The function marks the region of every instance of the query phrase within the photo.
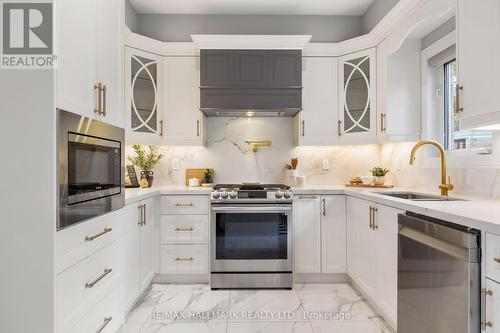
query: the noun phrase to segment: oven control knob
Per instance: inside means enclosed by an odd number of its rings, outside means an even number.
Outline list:
[[[279,199],[283,197],[283,192],[281,190],[277,190],[279,191],[275,192],[275,197]]]
[[[221,198],[223,199],[227,199],[228,197],[228,193],[225,191],[224,190],[221,194]]]
[[[292,194],[292,192],[288,190],[286,191],[285,191],[283,195],[284,197],[284,198],[288,199],[291,198]]]
[[[236,191],[232,191],[229,193],[229,197],[232,199],[236,199],[237,197],[237,193]]]
[[[212,198],[216,199],[220,198],[220,192],[217,191],[212,193]]]

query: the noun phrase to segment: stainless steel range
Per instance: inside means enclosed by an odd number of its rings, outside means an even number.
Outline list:
[[[293,248],[292,219],[292,193],[288,186],[279,184],[223,184],[214,186],[212,194],[211,289],[242,288],[292,288]]]

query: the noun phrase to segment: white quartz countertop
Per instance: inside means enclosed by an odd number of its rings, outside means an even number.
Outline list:
[[[159,195],[210,195],[212,188],[210,187],[199,187],[177,186],[156,186],[158,187],[144,188],[127,188],[125,191],[125,204],[127,205],[147,198],[152,196]]]
[[[467,197],[455,195],[451,192],[450,197],[465,199],[462,201],[415,201],[397,198],[379,194],[381,192],[390,192],[407,191],[425,194],[437,195],[434,193],[430,193],[402,188],[380,189],[349,188],[344,186],[308,186],[306,187],[298,187],[292,188],[293,194],[297,196],[310,194],[315,195],[342,194],[363,199],[404,210],[406,210],[444,220],[454,223],[498,234],[500,234],[500,201],[488,200],[479,198]]]
[[[436,193],[428,193],[401,188],[385,189],[376,189],[348,188],[342,185],[319,185],[317,186],[295,187],[292,190],[294,196],[307,195],[328,195],[343,194],[354,197],[397,208],[402,210],[406,210],[489,232],[495,233],[500,235],[500,201],[489,200],[477,198],[465,197],[454,195],[452,191],[449,196],[465,199],[465,201],[415,201],[387,196],[377,193],[384,192],[410,191],[420,193],[436,195]],[[143,189],[126,189],[125,194],[126,205],[156,195],[209,195],[212,189],[204,187],[168,186],[161,186]]]

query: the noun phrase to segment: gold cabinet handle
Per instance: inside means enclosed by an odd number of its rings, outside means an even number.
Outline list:
[[[175,257],[175,261],[192,261],[195,260],[191,257],[185,258],[181,257],[177,257],[176,259]]]
[[[97,329],[96,333],[101,333],[112,320],[112,317],[105,317],[103,322],[99,328]]]
[[[455,88],[456,90],[456,95],[455,112],[458,113],[459,113],[463,111],[463,107],[460,106],[460,92],[464,89],[462,88],[464,87],[457,83]]]
[[[179,207],[191,207],[195,205],[192,203],[176,203],[176,206]]]
[[[200,120],[197,120],[196,124],[197,134],[198,138],[200,135]]]
[[[85,237],[85,241],[92,241],[101,236],[112,231],[112,228],[105,228],[103,231],[95,235],[91,236],[87,236]]]
[[[105,277],[112,272],[112,269],[110,267],[109,269],[105,269],[103,273],[93,281],[85,284],[85,287],[88,288],[92,288]]]
[[[97,90],[98,94],[98,105],[97,109],[94,109],[94,113],[101,115],[102,113],[102,85],[100,82],[96,85],[94,85],[94,90]]]
[[[107,86],[105,85],[104,84],[102,90],[103,100],[103,104],[102,115],[105,116],[106,116],[107,112],[107,106],[106,108],[107,102]]]
[[[178,232],[189,232],[195,230],[192,227],[188,228],[181,228],[177,227],[176,229],[175,227],[175,231]]]
[[[323,207],[323,216],[326,216],[326,199],[324,198],[322,199]]]
[[[338,120],[338,136],[341,136],[342,135],[341,130],[342,121],[340,120]]]
[[[493,325],[492,321],[487,321],[486,319],[486,315],[484,310],[486,309],[486,297],[488,296],[492,296],[493,294],[492,290],[484,288],[482,289],[481,290],[481,309],[482,307],[481,316],[481,328],[482,330],[486,330],[486,328],[494,326]]]
[[[141,226],[144,224],[144,204],[142,204],[138,206],[140,217],[139,215],[139,220],[138,225]]]
[[[369,228],[373,230],[373,208],[371,205],[369,208]]]
[[[378,212],[378,208],[374,207],[373,207],[372,211],[373,219],[373,223],[372,221],[373,226],[373,230],[379,229],[378,228],[378,226],[376,222],[376,212]]]
[[[386,130],[385,124],[386,120],[386,114],[384,113],[382,113],[380,114],[381,118],[380,116],[381,122],[380,120],[381,124],[380,124],[381,126],[381,132],[385,132]]]
[[[163,122],[164,124],[163,120],[160,120],[160,136],[163,136],[164,132],[163,131]]]
[[[305,120],[302,120],[301,124],[302,122],[302,137],[306,136],[305,135]]]

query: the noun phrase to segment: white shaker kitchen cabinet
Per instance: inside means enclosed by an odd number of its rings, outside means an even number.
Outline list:
[[[121,261],[123,276],[124,306],[124,311],[127,312],[131,309],[140,295],[140,259],[140,235],[139,224],[141,220],[141,212],[140,203],[134,203],[124,207],[120,211],[120,218],[124,226],[124,231],[123,236],[120,241]]]
[[[484,313],[481,320],[482,331],[489,333],[500,333],[500,284],[493,281],[489,279],[485,279],[485,287],[482,292],[485,300],[485,306]]]
[[[158,197],[151,197],[140,202],[143,207],[143,214],[142,225],[140,225],[140,279],[141,293],[148,287],[153,277],[154,273],[153,251],[154,247],[154,226],[158,223],[159,213],[159,208],[157,203]]]
[[[164,144],[171,145],[191,145],[200,146],[204,144],[204,122],[205,118],[203,114],[199,109],[200,101],[200,61],[199,57],[164,57],[164,84],[163,93],[165,105],[164,116]]]
[[[56,81],[56,107],[88,117],[93,118],[97,107],[97,98],[98,94],[94,87],[97,83],[96,76],[96,58],[97,54],[96,45],[97,36],[96,25],[96,5],[95,0],[87,1],[75,0],[56,1],[58,22],[57,37],[57,58]]]
[[[497,95],[500,90],[500,65],[498,58],[500,51],[500,2],[496,0],[485,0],[479,1],[457,0],[457,48],[458,70],[458,82],[462,89],[458,91],[457,103],[459,108],[463,108],[460,115],[462,129],[467,129],[500,124],[500,100]]]
[[[293,212],[294,256],[295,260],[294,265],[294,273],[321,273],[321,229],[320,208],[320,197],[311,195],[299,195],[294,197],[293,208]]]
[[[149,285],[154,275],[154,260],[155,256],[152,250],[155,248],[154,235],[155,226],[158,222],[159,213],[157,201],[157,197],[152,197],[126,206],[120,211],[122,223],[125,225],[120,247],[121,251],[123,278],[124,300],[124,307],[126,311],[130,310],[138,298],[146,289]]]
[[[339,137],[339,142],[343,144],[350,144],[373,143],[376,138],[376,55],[375,48],[371,48],[340,57],[338,61],[339,99],[339,118],[337,126],[337,134]]]
[[[125,47],[125,75],[124,79],[125,89],[125,118],[126,144],[162,144],[164,130],[163,117],[163,58],[159,55],[128,47]]]
[[[302,64],[303,68],[302,73],[303,91],[302,89],[303,109],[295,118],[296,126],[295,136],[297,145],[332,145],[337,143],[338,139],[337,131],[338,113],[338,65],[337,58],[327,57],[302,57]]]
[[[58,22],[57,50],[56,89],[56,107],[91,118],[103,121],[119,127],[123,127],[122,91],[123,27],[124,14],[124,3],[120,0],[97,1],[93,0],[65,0],[56,2]]]
[[[356,277],[359,275],[357,265],[358,261],[357,260],[356,250],[357,244],[356,223],[358,212],[356,208],[356,204],[358,199],[351,197],[346,197],[346,225],[347,243],[346,250],[347,248],[346,259],[347,271],[348,275],[352,277]]]
[[[353,208],[357,210],[354,221],[350,221],[347,223],[353,223],[356,240],[355,254],[357,262],[356,261],[357,274],[354,278],[355,282],[359,285],[362,290],[372,297],[375,295],[375,287],[376,289],[374,274],[376,266],[375,243],[375,236],[372,224],[372,210],[374,205],[370,202],[358,199],[353,199]]]
[[[377,304],[382,310],[388,321],[395,323],[397,316],[397,302],[398,250],[398,214],[405,213],[401,210],[383,205],[374,205],[375,210],[374,215],[373,222],[375,226],[375,258],[376,266],[375,270],[376,282],[376,291],[375,296]]]
[[[377,115],[377,136],[379,142],[419,141],[421,133],[421,114],[420,71],[421,39],[406,39],[400,46],[398,50],[389,50],[386,39],[377,46]]]
[[[96,9],[97,43],[96,47],[97,57],[96,65],[97,71],[97,82],[101,82],[106,93],[102,97],[106,114],[104,115],[97,115],[97,119],[122,128],[124,127],[123,94],[123,69],[124,53],[123,49],[124,41],[124,32],[125,2],[121,0],[96,1]]]
[[[346,209],[346,197],[343,195],[326,195],[321,197],[321,239],[322,249],[321,251],[322,263],[321,273],[346,273],[346,221],[345,217]]]

